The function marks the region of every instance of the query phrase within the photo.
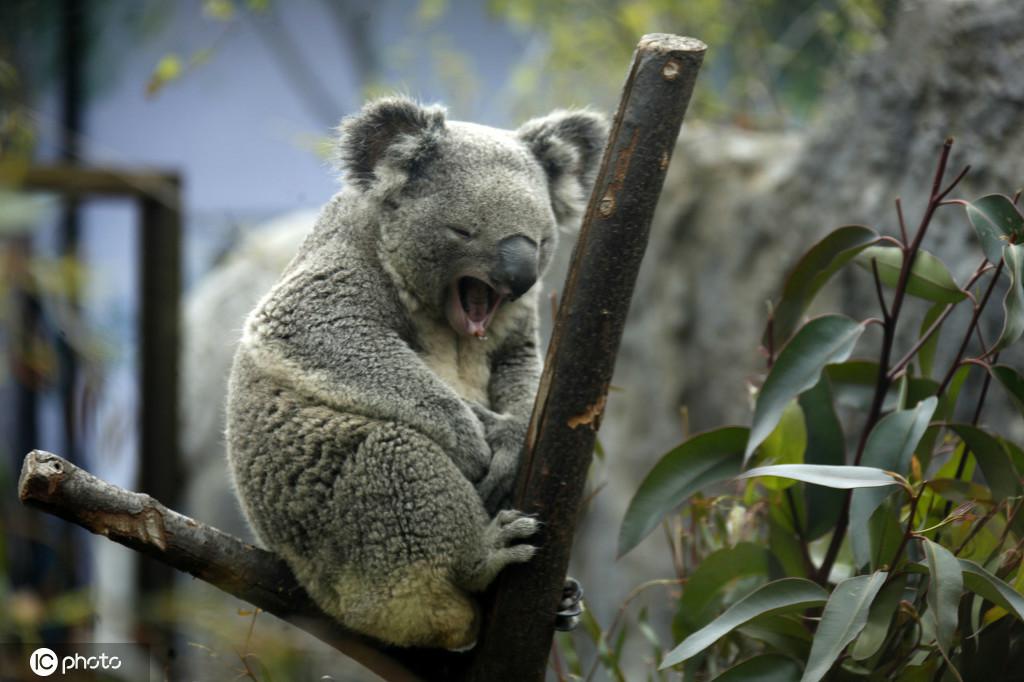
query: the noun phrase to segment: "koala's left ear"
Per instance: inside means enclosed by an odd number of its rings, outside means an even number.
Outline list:
[[[596,175],[607,136],[608,126],[604,116],[588,110],[571,111],[559,110],[544,117],[530,120],[518,129],[517,134],[538,159],[547,173],[552,205],[558,224],[564,225],[579,214]]]

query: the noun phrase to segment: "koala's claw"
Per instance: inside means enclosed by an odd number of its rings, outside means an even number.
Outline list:
[[[540,523],[536,518],[514,510],[501,510],[495,517],[491,524],[493,546],[497,548],[507,547],[535,534],[539,528]]]
[[[567,577],[563,589],[562,598],[559,604],[559,609],[556,614],[555,628],[560,631],[570,631],[576,628],[585,606],[582,600],[584,592],[578,581],[571,577]]]

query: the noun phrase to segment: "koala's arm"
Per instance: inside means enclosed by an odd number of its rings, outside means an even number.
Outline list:
[[[491,409],[476,406],[475,410],[484,427],[492,455],[489,472],[477,487],[489,512],[493,513],[510,505],[512,489],[518,468],[539,381],[541,366],[537,348],[537,334],[532,326],[511,336],[492,360],[489,394]]]

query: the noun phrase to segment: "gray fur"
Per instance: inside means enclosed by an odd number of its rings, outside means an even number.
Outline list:
[[[606,134],[602,118],[590,112],[560,112],[529,122],[516,133],[447,120],[439,107],[425,108],[403,98],[374,101],[342,124],[338,155],[350,177],[349,185],[325,206],[314,230],[279,281],[248,317],[231,375],[228,400],[229,462],[246,515],[264,544],[283,556],[321,607],[349,627],[394,644],[462,648],[475,642],[479,612],[469,593],[483,590],[506,564],[529,560],[535,548],[523,543],[536,529],[536,523],[507,506],[539,375],[536,286],[519,297],[500,280],[506,253],[516,253],[518,272],[543,273],[555,247],[558,228],[576,219]],[[506,297],[489,318],[484,339],[467,335],[469,310],[452,290],[463,276],[487,281]]]

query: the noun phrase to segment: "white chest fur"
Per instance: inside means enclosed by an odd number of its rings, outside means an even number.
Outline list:
[[[429,368],[464,399],[478,402],[489,408],[488,386],[490,379],[490,367],[488,357],[488,350],[492,343],[490,339],[482,340],[458,337],[449,326],[429,322],[425,324],[417,324],[421,346],[420,356]]]

